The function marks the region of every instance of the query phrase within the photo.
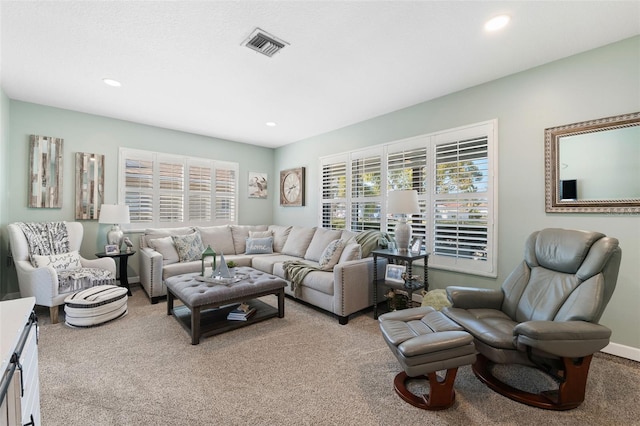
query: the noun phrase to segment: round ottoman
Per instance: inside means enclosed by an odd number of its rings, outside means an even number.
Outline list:
[[[99,325],[123,316],[127,314],[127,288],[110,285],[100,285],[77,292],[65,298],[65,322],[68,326],[75,327],[90,327]]]

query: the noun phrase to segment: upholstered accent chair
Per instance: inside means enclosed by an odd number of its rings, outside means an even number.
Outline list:
[[[68,239],[68,248],[66,252],[73,255],[55,262],[41,260],[42,266],[33,266],[38,263],[30,253],[30,245],[22,228],[16,223],[7,225],[12,256],[16,269],[21,297],[35,297],[37,305],[50,307],[51,322],[55,324],[58,320],[59,306],[64,304],[64,299],[75,290],[81,289],[69,284],[69,288],[60,287],[61,282],[60,275],[66,273],[68,282],[82,282],[79,287],[87,287],[87,285],[113,284],[116,276],[116,265],[113,258],[104,258],[89,260],[80,256],[79,252],[83,236],[83,225],[79,222],[65,222]],[[74,276],[70,276],[69,271],[63,266],[73,264],[77,272]]]
[[[544,229],[532,233],[526,241],[524,259],[506,279],[499,290],[448,286],[447,293],[453,307],[444,307],[442,312],[461,326],[473,336],[478,355],[472,367],[477,377],[494,390],[516,401],[545,409],[566,410],[579,406],[584,400],[589,367],[594,353],[604,348],[609,342],[611,331],[598,322],[615,289],[621,258],[621,251],[617,239],[595,232],[560,229]],[[521,364],[541,370],[554,379],[549,382],[552,389],[542,391],[517,389],[515,383],[508,384],[498,379],[493,369],[496,364]]]

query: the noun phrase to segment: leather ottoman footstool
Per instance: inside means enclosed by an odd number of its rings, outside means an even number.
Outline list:
[[[111,285],[100,285],[79,291],[65,298],[65,322],[68,326],[77,327],[90,327],[102,324],[120,317],[126,315],[128,311],[127,302],[127,288]]]
[[[430,410],[439,410],[449,408],[455,402],[455,392],[453,387],[458,367],[475,363],[476,352],[472,336],[456,323],[432,307],[426,306],[387,313],[379,317],[379,324],[383,337],[400,363],[404,370],[395,377],[394,384],[395,390],[402,399],[419,408]],[[428,380],[430,391],[428,395],[416,395],[407,390],[406,381],[417,378]],[[447,370],[444,381],[439,381],[436,371]]]

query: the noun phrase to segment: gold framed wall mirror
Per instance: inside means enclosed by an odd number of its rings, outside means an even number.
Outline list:
[[[549,213],[600,213],[635,214],[640,213],[640,112],[636,112],[545,129],[545,210]]]

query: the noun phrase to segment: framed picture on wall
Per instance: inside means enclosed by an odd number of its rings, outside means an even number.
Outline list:
[[[268,194],[267,189],[268,180],[267,173],[255,172],[249,172],[248,181],[248,197],[253,198],[266,199]]]

